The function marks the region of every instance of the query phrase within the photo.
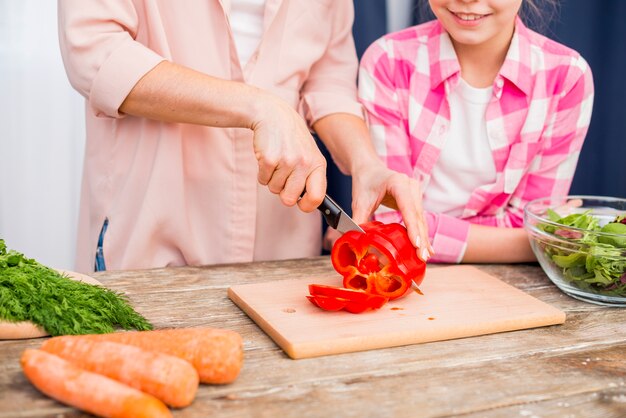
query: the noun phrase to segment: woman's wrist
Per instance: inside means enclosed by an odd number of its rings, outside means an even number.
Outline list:
[[[296,113],[283,99],[269,92],[249,85],[250,90],[247,94],[245,103],[242,107],[242,116],[245,122],[245,127],[255,130],[260,124],[267,123],[274,123],[281,124],[285,123],[284,117],[285,113]],[[282,115],[283,119],[279,119]]]
[[[389,170],[381,161],[376,154],[371,155],[363,153],[364,154],[355,155],[351,157],[351,163],[349,166],[349,175],[353,177],[363,177],[364,173],[369,176],[371,176],[371,173],[376,173],[385,172]]]

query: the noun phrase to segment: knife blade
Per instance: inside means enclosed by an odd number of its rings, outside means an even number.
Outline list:
[[[318,209],[322,214],[330,227],[342,233],[353,230],[364,233],[363,229],[351,219],[349,215],[331,198],[327,194]]]

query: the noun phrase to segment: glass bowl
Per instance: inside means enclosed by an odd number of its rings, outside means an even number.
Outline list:
[[[626,306],[626,220],[622,220],[626,215],[626,199],[610,197],[584,196],[569,196],[557,198],[545,198],[533,200],[527,204],[524,210],[524,226],[528,234],[531,246],[541,266],[551,281],[566,294],[583,301],[610,306]]]

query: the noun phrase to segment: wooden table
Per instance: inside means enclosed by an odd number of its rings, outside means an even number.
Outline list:
[[[173,412],[178,417],[330,417],[343,416],[366,417],[603,417],[626,417],[626,309],[607,308],[578,301],[563,294],[551,283],[537,265],[484,265],[479,268],[566,312],[567,320],[564,325],[401,347],[299,360],[291,360],[242,312],[227,298],[227,288],[233,285],[257,282],[271,276],[272,280],[305,277],[325,277],[334,273],[327,256],[310,259],[226,265],[200,268],[193,267],[101,273],[92,275],[110,288],[126,293],[135,307],[158,328],[210,326],[237,330],[244,338],[245,366],[237,381],[227,386],[201,386],[191,407]],[[25,347],[40,347],[41,339],[0,342],[0,417],[78,417],[87,415],[45,397],[30,385],[21,372],[18,359]]]

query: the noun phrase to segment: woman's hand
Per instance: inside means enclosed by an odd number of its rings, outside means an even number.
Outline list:
[[[376,208],[381,204],[401,212],[408,234],[417,250],[419,257],[425,262],[435,253],[429,241],[428,228],[423,214],[421,189],[418,181],[388,168],[379,160],[352,172],[353,184],[352,188],[353,200],[352,206],[353,212],[353,219],[359,224],[367,221]]]
[[[254,132],[254,150],[259,166],[258,180],[260,184],[267,185],[271,192],[279,195],[282,202],[289,207],[297,203],[301,210],[308,212],[315,210],[323,201],[326,191],[326,161],[317,146],[303,118],[283,100],[269,94],[262,96],[263,100],[259,104],[258,120],[253,123],[252,128]],[[300,200],[302,190],[306,191]]]

